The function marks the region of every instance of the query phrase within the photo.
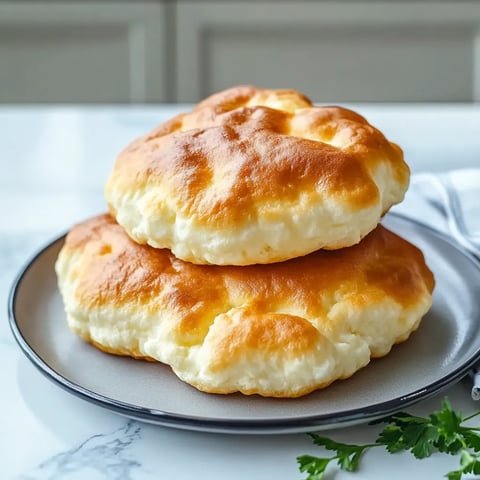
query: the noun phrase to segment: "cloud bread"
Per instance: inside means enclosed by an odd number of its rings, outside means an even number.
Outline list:
[[[111,213],[135,241],[159,248],[169,248],[178,258],[200,264],[241,265],[277,262],[303,255],[319,249],[335,249],[355,244],[376,226],[380,218],[390,207],[403,199],[409,180],[409,171],[400,148],[389,141],[360,115],[341,107],[316,107],[302,94],[293,90],[267,90],[243,85],[218,93],[200,103],[189,113],[178,115],[132,143],[118,157],[106,186],[106,198]]]
[[[154,360],[170,365],[179,378],[203,391],[224,394],[232,392],[278,397],[297,397],[326,386],[337,379],[346,378],[369,363],[371,358],[385,356],[393,345],[408,338],[430,307],[434,279],[418,249],[380,225],[355,246],[335,251],[317,251],[306,256],[279,263],[244,267],[196,265],[178,259],[168,250],[136,244],[109,215],[101,215],[72,228],[55,264],[70,328],[83,339],[110,353]]]

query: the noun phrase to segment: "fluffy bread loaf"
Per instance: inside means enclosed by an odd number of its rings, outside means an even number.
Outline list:
[[[180,259],[200,264],[241,265],[276,262],[304,255],[319,249],[336,249],[356,244],[377,225],[381,217],[390,207],[403,199],[409,180],[409,171],[400,148],[386,139],[383,134],[358,114],[340,107],[316,107],[302,94],[293,90],[269,90],[246,86],[240,86],[213,95],[197,105],[192,112],[178,115],[132,143],[118,157],[106,186],[106,197],[110,212],[136,242],[170,250]]]
[[[196,265],[178,259],[168,250],[135,244],[110,215],[101,215],[72,228],[57,259],[56,270],[70,328],[84,340],[109,353],[156,360],[169,365],[179,378],[205,392],[220,393],[238,392],[277,397],[297,397],[326,386],[337,379],[346,378],[369,363],[371,358],[385,356],[395,343],[405,341],[416,328],[431,305],[434,280],[421,252],[417,248],[380,225],[355,246],[335,251],[317,251],[306,256],[279,263],[244,267]]]

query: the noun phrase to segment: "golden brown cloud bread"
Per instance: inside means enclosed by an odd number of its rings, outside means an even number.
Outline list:
[[[282,397],[296,397],[327,385],[339,378],[347,378],[374,358],[386,355],[394,344],[406,340],[430,307],[434,281],[421,252],[412,245],[380,225],[354,247],[332,251],[320,251],[281,263],[243,267],[194,265],[177,259],[170,251],[136,244],[109,215],[102,215],[74,227],[67,237],[56,267],[70,327],[81,337],[108,352],[153,359],[168,364],[181,379],[204,391],[219,393],[240,392]]]
[[[399,147],[389,141],[360,115],[341,107],[314,107],[304,95],[292,90],[265,90],[246,86],[232,88],[204,100],[189,113],[179,115],[134,142],[119,155],[106,187],[106,196],[111,212],[137,243],[147,243],[155,247],[171,249],[177,257],[195,263],[229,264],[242,265],[275,262],[303,255],[320,248],[335,249],[355,244],[377,225],[380,218],[392,205],[401,201],[408,186],[409,171]]]

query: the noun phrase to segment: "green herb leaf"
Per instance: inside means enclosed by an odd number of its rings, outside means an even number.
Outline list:
[[[447,473],[446,476],[448,480],[460,480],[463,474],[471,473],[478,474],[480,473],[480,458],[478,455],[472,454],[467,450],[462,450],[460,460],[460,464],[461,468],[457,470]]]
[[[389,452],[393,453],[406,450],[410,450],[416,458],[424,458],[430,456],[435,449],[440,435],[437,427],[431,423],[430,419],[412,416],[402,412],[388,417],[386,417],[383,421],[388,423],[377,439],[377,443],[384,445]]]
[[[452,471],[446,474],[446,478],[449,480],[461,480],[462,475],[462,471],[458,470],[456,471]]]
[[[468,446],[470,448],[475,452],[480,452],[480,435],[474,431],[471,430],[466,427],[462,427],[462,435],[465,442]]]
[[[310,434],[311,437],[315,445],[322,446],[328,450],[336,452],[336,455],[330,459],[332,460],[337,459],[337,462],[341,469],[351,472],[358,470],[360,460],[365,452],[370,448],[378,445],[374,444],[358,445],[347,444],[335,441],[326,437],[321,436],[317,434]]]
[[[300,471],[310,473],[306,480],[323,480],[325,471],[330,462],[335,461],[341,469],[351,472],[358,470],[360,461],[367,450],[373,447],[382,446],[390,453],[409,451],[418,459],[429,457],[435,451],[450,454],[460,454],[460,469],[446,473],[445,477],[449,480],[461,480],[464,474],[471,474],[480,475],[480,428],[465,426],[463,422],[470,421],[480,414],[480,411],[466,418],[453,409],[449,401],[445,398],[439,410],[426,417],[413,416],[405,412],[400,412],[371,423],[374,424],[385,423],[384,427],[373,444],[358,445],[346,444],[315,434],[309,434],[315,444],[336,453],[331,457],[327,458],[312,457],[307,455],[297,458],[300,465]]]
[[[462,421],[462,416],[453,410],[447,399],[442,402],[442,408],[441,410],[430,415],[431,424],[438,430],[438,438],[436,444],[437,449],[441,452],[444,452],[454,454],[458,453],[462,448],[466,446],[461,425]]]
[[[338,456],[337,464],[344,470],[351,472],[357,471],[359,467],[359,463],[365,451],[371,447],[370,445],[364,445],[357,448],[350,453],[345,453]]]
[[[323,458],[307,455],[303,455],[296,458],[301,472],[310,474],[306,478],[306,480],[323,480],[325,471],[328,465],[333,458]]]

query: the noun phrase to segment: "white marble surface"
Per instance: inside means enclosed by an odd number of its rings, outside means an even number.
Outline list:
[[[0,368],[2,384],[0,399],[0,479],[113,479],[118,480],[175,479],[302,479],[294,459],[302,453],[321,454],[321,450],[313,446],[306,435],[244,436],[195,433],[164,428],[132,421],[85,402],[60,389],[39,373],[20,351],[9,329],[6,311],[4,307],[0,329]],[[175,109],[171,107],[4,107],[0,108],[0,301],[6,306],[8,292],[16,273],[29,256],[53,236],[86,217],[105,210],[102,189],[117,152],[131,139],[172,114]],[[454,168],[480,167],[480,106],[458,105],[356,105],[356,109],[403,147],[413,171],[442,171]],[[349,474],[332,469],[327,478],[385,480],[387,473],[389,479],[419,478],[440,479],[446,471],[456,468],[458,458],[436,455],[424,461],[413,460],[408,454],[390,455],[378,449],[367,454],[359,473]],[[465,380],[441,394],[410,408],[412,412],[426,413],[438,407],[443,396],[448,395],[455,407],[468,413],[480,407],[469,398],[469,381]],[[326,433],[346,442],[370,442],[376,437],[373,427],[361,426]]]

